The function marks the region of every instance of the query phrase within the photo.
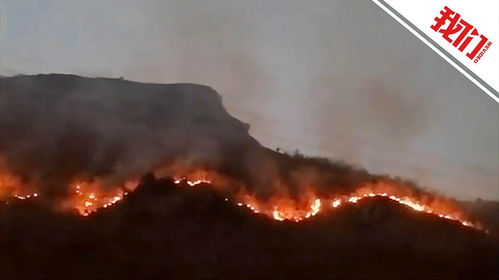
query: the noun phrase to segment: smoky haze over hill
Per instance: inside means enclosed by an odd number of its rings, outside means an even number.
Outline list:
[[[232,117],[225,111],[219,95],[209,87],[191,84],[179,84],[165,85],[136,83],[118,79],[95,79],[53,74],[49,75],[21,76],[0,79],[0,166],[2,171],[19,179],[23,188],[41,191],[46,199],[56,198],[67,193],[69,186],[80,180],[95,182],[105,189],[119,186],[146,173],[174,165],[181,169],[202,168],[214,170],[244,183],[246,188],[264,198],[280,191],[298,199],[308,187],[312,186],[320,193],[348,192],[362,183],[382,178],[340,162],[334,163],[321,159],[299,157],[295,158],[264,148],[248,134],[249,126]]]
[[[0,79],[0,149],[2,170],[10,172],[20,177],[25,186],[40,186],[51,193],[64,193],[66,188],[76,179],[97,180],[104,186],[112,186],[123,183],[132,177],[137,177],[181,156],[185,164],[210,161],[214,166],[233,145],[260,147],[247,133],[248,127],[227,114],[217,93],[208,87],[191,84],[164,85],[142,84],[118,80],[90,79],[67,75],[38,75]]]
[[[376,173],[398,174],[462,199],[499,199],[499,133],[497,104],[371,1],[318,0],[314,1],[221,0],[203,1],[190,0],[174,1],[95,0],[79,1],[48,0],[43,3],[33,0],[19,1],[0,1],[0,74],[73,73],[86,76],[124,77],[129,80],[163,83],[189,82],[210,85],[222,95],[226,107],[231,114],[251,125],[250,133],[265,146],[293,151],[297,149],[309,155],[317,155],[342,160]]]

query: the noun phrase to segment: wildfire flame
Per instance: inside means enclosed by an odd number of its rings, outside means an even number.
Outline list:
[[[84,183],[77,183],[70,189],[74,189],[73,193],[70,197],[69,202],[67,206],[75,209],[83,216],[87,216],[94,212],[98,211],[101,208],[107,208],[120,201],[129,193],[127,191],[121,190],[110,192],[103,192],[100,188],[96,188],[95,186]]]
[[[383,197],[389,199],[418,212],[434,215],[440,218],[446,219],[458,222],[464,226],[482,230],[480,225],[472,222],[460,208],[457,203],[449,199],[432,195],[425,195],[417,194],[412,188],[397,185],[392,182],[385,182],[372,183],[359,186],[353,193],[328,197],[319,197],[312,192],[305,193],[304,196],[309,198],[303,202],[299,202],[285,196],[274,196],[263,202],[259,200],[254,196],[244,192],[239,193],[235,198],[235,204],[240,207],[245,207],[257,214],[263,214],[277,221],[287,221],[299,222],[317,215],[321,212],[335,209],[347,204],[355,204],[364,199]],[[183,183],[189,186],[196,186],[203,183],[208,184],[213,184],[208,172],[194,172],[189,175],[177,177],[174,182],[179,185]],[[224,200],[229,201],[228,197]]]
[[[459,207],[456,203],[451,200],[442,197],[418,194],[410,188],[398,185],[389,181],[360,185],[353,193],[326,197],[320,197],[312,191],[306,192],[301,202],[283,195],[275,195],[265,201],[261,201],[254,196],[245,192],[240,192],[231,199],[225,198],[226,202],[231,202],[240,207],[245,207],[257,214],[263,214],[277,221],[287,221],[299,222],[315,216],[322,212],[332,210],[347,204],[355,204],[364,199],[384,197],[407,207],[415,211],[433,215],[441,218],[458,222],[464,226],[482,230],[480,225],[472,222]],[[132,180],[125,185],[112,191],[105,191],[96,183],[77,182],[70,186],[71,194],[64,207],[76,209],[81,216],[87,216],[103,208],[108,208],[119,202],[128,194],[128,190],[133,190],[137,184],[137,180]],[[197,171],[186,175],[178,176],[173,176],[174,183],[179,186],[197,187],[203,184],[216,185],[220,177],[205,171]],[[12,187],[13,178],[0,176],[0,197],[5,197],[5,190],[11,190],[11,197],[20,200],[39,198],[39,194],[35,192],[21,194],[18,187]]]

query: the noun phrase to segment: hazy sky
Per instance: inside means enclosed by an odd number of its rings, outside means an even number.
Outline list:
[[[191,82],[210,85],[220,93],[229,112],[251,125],[251,134],[264,145],[342,160],[378,173],[386,173],[416,180],[423,186],[460,198],[499,198],[499,107],[494,101],[384,12],[370,1],[226,0],[195,1],[187,0],[166,1],[92,0],[81,1],[53,0],[0,0],[0,75],[48,73],[72,73],[89,76],[124,77],[131,80],[162,83]]]

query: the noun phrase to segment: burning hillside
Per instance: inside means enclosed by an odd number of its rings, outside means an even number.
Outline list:
[[[59,75],[39,75],[0,79],[0,105],[0,193],[5,198],[12,197],[42,199],[53,207],[65,210],[75,208],[86,215],[102,207],[108,207],[119,200],[136,186],[138,177],[152,170],[158,175],[211,182],[232,199],[279,220],[287,219],[297,221],[313,216],[328,205],[335,208],[346,202],[355,202],[365,197],[384,196],[417,210],[458,221],[464,225],[477,227],[455,202],[449,199],[423,191],[408,183],[381,176],[372,175],[363,170],[357,170],[347,165],[323,160],[280,154],[261,147],[248,133],[248,126],[231,117],[224,109],[217,93],[207,87],[189,84],[165,85],[139,84],[121,80],[93,79]]]
[[[67,234],[81,235],[75,231],[89,232],[80,225],[101,227],[114,232],[109,224],[116,224],[109,215],[114,217],[123,211],[136,211],[134,201],[138,198],[151,201],[139,207],[151,207],[167,216],[171,214],[171,204],[179,203],[180,195],[157,193],[161,197],[143,198],[137,189],[141,176],[149,172],[154,173],[142,185],[164,186],[170,192],[189,192],[208,193],[221,199],[229,212],[242,208],[263,225],[262,216],[279,228],[283,226],[288,230],[294,222],[322,221],[319,228],[326,227],[326,217],[332,221],[360,205],[385,204],[412,212],[415,217],[424,217],[437,225],[437,220],[456,231],[483,239],[487,229],[454,200],[422,189],[412,183],[391,177],[371,174],[343,163],[333,162],[323,159],[278,153],[263,147],[247,133],[249,126],[230,116],[224,109],[219,95],[208,87],[190,84],[161,85],[136,83],[123,80],[82,78],[68,75],[36,75],[0,78],[0,199],[5,202],[5,213],[0,213],[8,221],[19,205],[35,205],[54,220],[54,229],[62,225],[61,217],[71,217],[69,223],[76,225]],[[177,272],[192,265],[187,260],[171,270]],[[93,247],[107,242],[90,234]],[[73,271],[56,273],[68,276],[85,268],[76,266]],[[159,184],[154,176],[174,179]],[[111,254],[114,249],[105,248],[102,256]],[[74,212],[86,217],[77,218],[67,214]],[[198,259],[195,267],[202,266],[203,261]],[[180,252],[170,256],[183,258]],[[68,252],[63,248],[59,257]],[[156,270],[162,265],[151,264]],[[113,232],[108,238],[118,238]],[[57,246],[52,241],[45,246]],[[224,276],[235,276],[227,272]],[[224,221],[212,221],[216,224]],[[83,262],[95,262],[89,259]]]
[[[58,214],[36,205],[35,200],[19,200],[7,205],[0,205],[0,225],[2,248],[0,252],[0,266],[2,277],[64,279],[78,277],[96,279],[148,278],[175,279],[420,279],[494,279],[497,267],[498,247],[486,234],[437,217],[413,210],[385,197],[376,197],[346,204],[331,211],[299,223],[288,221],[277,222],[244,206],[239,206],[221,195],[211,184],[203,183],[190,187],[186,181],[177,183],[171,178],[156,179],[153,175],[147,175],[135,190],[113,206],[96,212],[83,219],[77,215]]]

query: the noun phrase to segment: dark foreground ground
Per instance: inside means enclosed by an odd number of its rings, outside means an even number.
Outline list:
[[[44,210],[31,202],[3,205],[0,210],[0,278],[51,279],[97,278],[114,279],[122,278],[203,279],[441,279],[497,279],[499,257],[497,244],[490,235],[463,227],[458,224],[415,212],[383,199],[373,199],[338,209],[334,212],[317,216],[308,221],[300,223],[277,222],[251,213],[226,201],[206,185],[194,189],[176,186],[168,179],[159,180],[149,177],[138,189],[117,205],[85,218],[73,214],[63,215]]]

